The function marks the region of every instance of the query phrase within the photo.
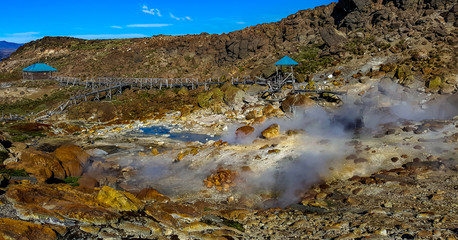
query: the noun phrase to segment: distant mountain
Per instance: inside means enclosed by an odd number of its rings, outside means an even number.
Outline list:
[[[24,44],[13,43],[4,41],[0,41],[0,62],[1,60],[1,59],[6,58],[12,54],[10,53],[12,53],[21,46]]]
[[[24,44],[12,43],[13,42],[0,41],[0,49],[16,49],[23,45]]]

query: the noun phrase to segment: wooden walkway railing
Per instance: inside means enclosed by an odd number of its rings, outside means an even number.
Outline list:
[[[212,78],[202,81],[192,78],[117,78],[109,77],[89,78],[83,79],[71,77],[54,77],[53,79],[66,86],[82,86],[88,89],[91,89],[91,91],[72,97],[66,102],[60,105],[56,108],[37,118],[34,120],[44,120],[57,113],[61,113],[69,106],[77,104],[81,102],[105,99],[112,99],[113,95],[122,94],[123,89],[129,88],[150,89],[156,88],[161,89],[184,87],[194,89],[200,86],[204,86],[205,90],[208,90],[211,85],[221,85],[226,82],[219,79],[212,79]],[[232,78],[230,82],[233,85],[237,85],[241,84],[248,85],[258,84],[259,85],[270,86],[270,83],[266,79],[258,78],[254,80],[248,77],[240,78]],[[318,91],[297,90],[293,90],[297,93],[301,92],[308,93],[316,93],[321,94],[326,93],[339,95],[347,93],[345,92],[327,91],[316,90]],[[294,82],[287,82],[294,85]]]

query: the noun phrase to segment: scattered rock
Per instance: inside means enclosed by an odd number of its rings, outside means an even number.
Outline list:
[[[269,139],[276,137],[280,134],[280,126],[277,124],[273,124],[268,127],[268,128],[263,131],[262,132],[261,134],[264,138]]]
[[[254,132],[255,128],[251,126],[243,126],[239,128],[238,128],[235,133],[237,138],[242,138],[246,137],[250,135]]]
[[[99,191],[97,196],[97,200],[105,204],[118,211],[137,211],[143,208],[144,204],[132,194],[130,193],[116,190],[107,186],[103,186],[101,190]]]
[[[282,102],[281,107],[284,112],[293,112],[295,108],[305,108],[310,107],[315,105],[315,101],[314,101],[305,95],[301,94],[293,94],[295,95],[290,95]]]

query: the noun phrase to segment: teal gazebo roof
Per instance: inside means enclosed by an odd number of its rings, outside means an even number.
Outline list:
[[[54,71],[58,71],[58,70],[54,68],[49,66],[49,65],[41,63],[36,63],[22,70],[22,71],[27,72],[45,72]]]
[[[276,63],[273,65],[280,66],[289,66],[298,65],[298,63],[289,57],[287,56],[284,57]]]

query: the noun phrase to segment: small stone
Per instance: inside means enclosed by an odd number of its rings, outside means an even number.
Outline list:
[[[362,188],[357,188],[355,189],[351,192],[355,195],[356,195],[362,191]]]
[[[419,231],[416,236],[420,238],[425,238],[432,237],[432,233],[431,231],[423,230],[424,231]]]
[[[99,233],[100,229],[99,227],[96,227],[88,225],[86,226],[80,226],[80,230],[84,231],[85,232],[89,233],[93,235],[97,235]]]
[[[431,200],[437,201],[441,201],[445,199],[444,198],[443,195],[437,194],[435,194],[431,196]]]
[[[268,151],[268,154],[275,154],[280,153],[280,150],[278,149],[272,149]]]
[[[387,230],[385,229],[381,229],[383,230],[378,230],[374,232],[374,234],[383,236],[387,236],[388,234],[387,235]]]
[[[243,138],[250,135],[254,132],[255,128],[250,126],[243,126],[239,128],[238,128],[235,133],[237,138]]]
[[[350,197],[346,199],[345,202],[351,205],[357,205],[359,202],[354,198]]]
[[[391,208],[392,207],[392,203],[388,201],[389,202],[385,202],[383,205],[383,207],[387,208]]]
[[[153,148],[151,151],[151,154],[157,156],[155,155],[159,155],[159,152],[157,148]]]
[[[318,200],[324,200],[327,196],[327,194],[325,193],[318,193],[315,198]]]
[[[276,137],[280,134],[280,126],[277,124],[273,124],[271,125],[261,133],[264,138],[269,139]]]
[[[387,213],[385,210],[381,209],[373,209],[369,211],[370,214],[375,215],[386,215]]]
[[[355,164],[360,163],[368,162],[368,160],[364,158],[356,158],[358,159],[354,159],[354,163],[357,163]]]

